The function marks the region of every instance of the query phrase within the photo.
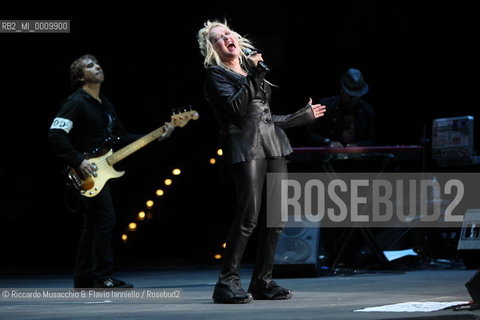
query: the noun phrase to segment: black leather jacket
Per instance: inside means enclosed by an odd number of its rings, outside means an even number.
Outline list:
[[[286,156],[292,152],[289,140],[283,129],[305,124],[313,120],[314,116],[310,104],[292,114],[286,115],[272,115],[270,108],[271,88],[269,84],[264,81],[265,72],[252,69],[246,77],[219,66],[211,66],[206,70],[205,89],[206,99],[213,109],[221,128],[222,133],[224,153],[228,162],[235,163],[257,159]]]

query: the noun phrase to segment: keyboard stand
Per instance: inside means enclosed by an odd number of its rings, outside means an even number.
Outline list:
[[[355,240],[353,236],[357,233],[358,231],[363,238],[366,244],[378,262],[380,267],[384,269],[393,269],[392,265],[386,257],[381,247],[376,240],[374,236],[369,227],[352,227],[348,230],[345,230],[339,251],[332,266],[332,270],[336,269],[338,265],[344,257],[346,248],[354,244],[351,242]],[[395,155],[392,153],[376,153],[369,156],[384,158],[383,159],[383,162],[379,171],[377,172],[380,174],[384,172],[390,162],[395,160]],[[328,169],[333,171],[333,167],[328,161],[324,163],[324,169]]]

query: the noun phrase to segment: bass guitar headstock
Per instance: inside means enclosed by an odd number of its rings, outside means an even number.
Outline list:
[[[196,110],[192,110],[191,107],[182,110],[178,109],[173,109],[172,112],[171,120],[171,124],[178,127],[183,127],[191,120],[196,120],[199,118],[199,114]]]

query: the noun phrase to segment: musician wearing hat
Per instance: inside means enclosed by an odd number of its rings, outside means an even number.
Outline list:
[[[319,103],[326,106],[329,111],[324,117],[318,119],[306,128],[306,136],[308,143],[312,146],[328,146],[333,147],[356,146],[370,146],[375,144],[375,125],[373,107],[361,98],[368,92],[369,88],[360,70],[354,68],[350,68],[341,76],[340,83],[340,91],[338,95],[331,97],[320,99]]]

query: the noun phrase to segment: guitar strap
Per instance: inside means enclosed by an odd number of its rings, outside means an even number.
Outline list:
[[[116,142],[121,139],[120,138],[114,134],[113,130],[114,130],[115,119],[108,111],[104,111],[104,115],[106,120],[107,128],[109,135],[105,140],[102,147],[112,149],[114,146],[115,142]]]
[[[107,121],[107,128],[110,135],[111,137],[113,134],[114,118],[107,112],[105,112],[106,117]]]

